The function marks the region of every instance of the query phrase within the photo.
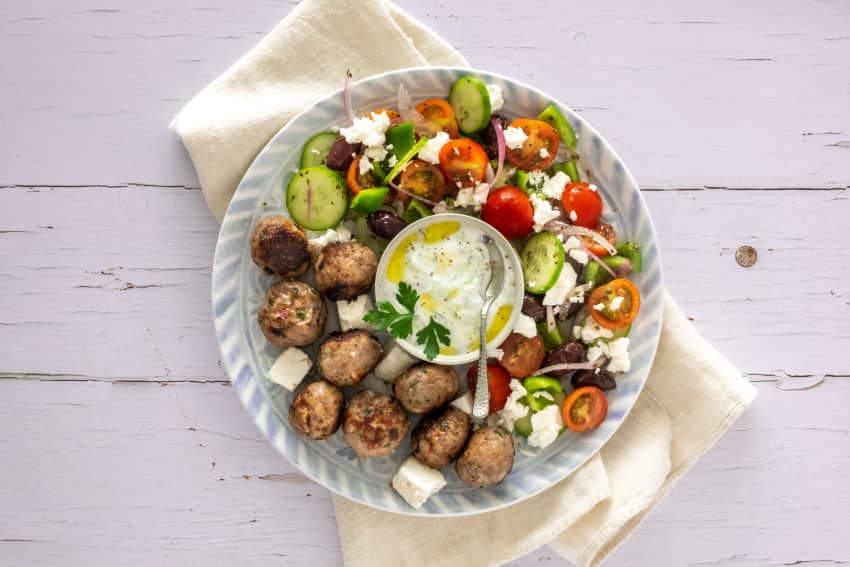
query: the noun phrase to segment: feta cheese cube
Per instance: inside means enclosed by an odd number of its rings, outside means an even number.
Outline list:
[[[309,371],[312,366],[312,362],[306,353],[295,347],[289,347],[280,354],[268,372],[268,377],[270,381],[277,384],[290,391],[294,391],[298,386]]]
[[[571,264],[565,261],[560,274],[554,286],[547,291],[542,302],[544,306],[554,306],[564,304],[567,300],[568,296],[576,286],[578,276]]]
[[[486,87],[490,100],[490,104],[491,112],[496,112],[502,109],[504,104],[503,92],[499,85],[492,84],[488,84]]]
[[[586,344],[590,344],[600,339],[608,339],[613,338],[613,333],[611,330],[603,328],[596,324],[594,320],[590,317],[588,317],[583,326],[574,325],[573,334],[575,338]],[[593,360],[588,357],[588,360]]]
[[[538,335],[536,324],[533,318],[521,312],[514,327],[513,331],[529,338],[532,338]]]
[[[423,160],[432,164],[439,164],[439,154],[441,149],[450,139],[448,134],[441,131],[436,134],[433,138],[429,139],[425,145],[418,153],[418,157]]]
[[[352,126],[345,128],[341,128],[339,132],[349,144],[355,144],[362,143],[365,147],[382,146],[385,141],[385,133],[390,125],[390,119],[386,113],[383,112],[379,114],[372,113],[370,117],[358,117],[354,119]]]
[[[474,396],[471,391],[467,391],[462,395],[457,398],[450,403],[451,406],[453,406],[467,414],[470,415],[472,414],[473,405],[474,401]]]
[[[528,137],[522,129],[514,127],[508,127],[503,132],[507,148],[512,149],[520,149],[528,138]]]
[[[373,306],[372,302],[368,294],[363,294],[350,301],[346,300],[338,300],[336,303],[340,329],[342,331],[346,331],[357,328],[372,331],[377,330],[374,326],[364,321],[363,318],[365,314],[372,310]]]
[[[393,380],[400,374],[413,365],[416,360],[413,356],[408,353],[394,340],[390,339],[385,346],[385,354],[383,358],[376,367],[374,371],[375,375],[385,382],[389,382]]]
[[[563,420],[561,415],[560,406],[552,404],[531,415],[532,432],[528,438],[528,444],[533,447],[538,447],[542,448],[547,446],[556,440],[563,426]]]
[[[322,249],[330,243],[350,241],[352,238],[352,230],[341,224],[335,229],[328,229],[321,233],[311,231],[309,240],[308,240],[311,253],[315,256],[321,253]]]
[[[440,471],[433,469],[422,464],[415,457],[410,456],[401,466],[392,480],[392,486],[412,508],[418,509],[434,494],[443,488],[446,484],[445,478]]]
[[[533,216],[533,228],[536,233],[542,231],[546,223],[558,218],[560,215],[560,211],[552,207],[548,200],[542,199],[536,195],[532,194],[530,198],[534,211]]]
[[[568,176],[563,172],[560,171],[550,178],[548,178],[542,183],[541,190],[548,198],[555,199],[560,199],[564,189],[570,180]],[[542,148],[541,151],[546,149]]]
[[[520,381],[516,379],[512,379],[509,384],[511,393],[507,399],[504,408],[497,413],[498,417],[497,423],[508,431],[513,431],[515,421],[528,415],[529,411],[529,407],[519,401],[524,399],[527,394],[527,392]]]

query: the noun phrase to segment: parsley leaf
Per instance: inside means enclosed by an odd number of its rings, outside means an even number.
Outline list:
[[[381,329],[387,329],[391,337],[402,339],[411,335],[413,330],[413,311],[419,295],[414,288],[405,282],[400,282],[396,299],[400,305],[407,309],[407,313],[400,311],[389,301],[378,302],[373,310],[364,315],[363,320]]]
[[[450,330],[436,321],[432,315],[427,326],[426,326],[416,333],[417,344],[424,345],[423,351],[428,360],[433,360],[439,353],[440,343],[447,346],[450,344]]]

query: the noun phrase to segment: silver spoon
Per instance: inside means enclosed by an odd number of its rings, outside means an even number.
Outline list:
[[[492,238],[486,235],[482,235],[481,239],[486,245],[489,257],[490,270],[487,285],[481,292],[483,303],[480,316],[480,339],[479,362],[476,389],[474,393],[474,399],[472,416],[475,424],[480,425],[484,423],[489,413],[489,394],[487,370],[487,349],[486,332],[488,312],[493,302],[503,289],[504,283],[504,264],[501,252]]]

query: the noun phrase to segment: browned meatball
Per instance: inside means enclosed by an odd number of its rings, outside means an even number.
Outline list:
[[[502,481],[512,469],[514,460],[514,444],[512,435],[499,427],[483,427],[472,434],[466,447],[454,465],[459,478],[471,486],[479,488],[495,485]]]
[[[401,444],[409,426],[409,419],[403,408],[394,397],[369,390],[363,390],[354,396],[349,402],[345,410],[343,421],[343,432],[346,440],[358,455],[365,457],[377,457],[389,455]]]
[[[406,409],[412,413],[423,414],[439,407],[455,397],[459,387],[458,375],[452,367],[438,365],[426,363],[420,363],[411,367],[394,380],[393,388],[395,395]]]
[[[302,346],[312,343],[322,335],[326,318],[326,307],[323,299],[316,289],[303,282],[286,280],[276,283],[270,288],[258,314],[258,321],[264,335],[273,345],[283,348],[294,346]]]
[[[344,406],[344,397],[342,391],[334,385],[324,380],[320,380],[309,384],[298,393],[291,404],[288,418],[291,426],[298,434],[309,439],[318,440],[328,439],[339,427],[341,422]]]
[[[470,430],[470,420],[467,414],[455,407],[449,406],[427,415],[413,430],[411,440],[411,446],[413,454],[419,461],[428,466],[437,469],[443,468],[453,461],[463,448],[469,436]]]
[[[320,346],[318,352],[318,365],[321,375],[326,379],[339,386],[352,386],[361,382],[375,367],[381,359],[383,352],[380,342],[369,333],[363,330],[354,329],[346,332],[331,334]]]
[[[366,245],[355,241],[330,243],[326,245],[315,261],[315,277],[318,288],[328,298],[334,300],[350,300],[370,290],[375,278],[378,260],[376,254]]]
[[[288,278],[296,277],[304,273],[309,266],[310,256],[308,239],[304,230],[285,217],[271,217],[262,220],[256,227],[251,238],[251,254],[255,263],[268,274],[274,274]]]

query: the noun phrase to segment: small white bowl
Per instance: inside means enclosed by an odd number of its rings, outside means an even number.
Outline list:
[[[517,253],[505,237],[490,225],[472,216],[453,213],[442,213],[426,217],[411,224],[394,237],[382,255],[378,265],[375,286],[376,301],[392,300],[398,287],[387,280],[388,265],[394,253],[402,242],[411,234],[424,232],[428,227],[438,223],[453,221],[459,222],[461,226],[460,231],[472,229],[484,233],[492,238],[501,252],[505,271],[505,286],[508,304],[513,308],[505,325],[495,337],[487,343],[487,347],[496,347],[502,343],[512,331],[521,312],[523,300],[523,277],[520,263]],[[416,343],[415,333],[406,339],[395,339],[402,348],[416,358],[437,364],[448,365],[459,365],[479,360],[479,349],[451,355],[439,354],[432,360],[428,360],[423,351],[423,346]],[[495,301],[489,313],[492,318],[498,306]],[[477,317],[473,325],[478,333]],[[464,269],[460,266],[453,269]]]

